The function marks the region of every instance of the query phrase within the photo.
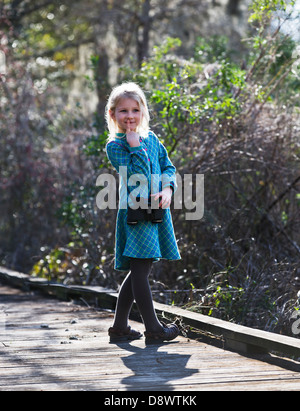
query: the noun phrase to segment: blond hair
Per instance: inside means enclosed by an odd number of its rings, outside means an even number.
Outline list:
[[[147,137],[149,132],[149,128],[150,116],[147,101],[144,93],[140,86],[132,82],[128,82],[115,87],[112,91],[108,100],[106,107],[105,116],[107,125],[109,132],[109,141],[115,138],[118,129],[116,123],[113,119],[110,113],[112,112],[114,113],[117,106],[122,98],[129,98],[135,100],[139,105],[142,115],[141,122],[138,127],[137,132],[139,132],[142,137]]]

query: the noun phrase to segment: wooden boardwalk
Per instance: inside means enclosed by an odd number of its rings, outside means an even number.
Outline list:
[[[269,355],[253,358],[248,357],[200,342],[181,337],[174,342],[165,345],[146,347],[144,340],[116,345],[108,344],[107,330],[112,321],[112,314],[72,303],[63,302],[33,293],[27,293],[0,285],[0,391],[25,390],[54,390],[143,391],[261,390],[300,390],[300,364],[289,360],[278,359]],[[136,328],[142,330],[142,324],[133,323]]]

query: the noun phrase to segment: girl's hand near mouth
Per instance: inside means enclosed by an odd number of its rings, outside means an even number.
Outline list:
[[[130,123],[129,121],[127,124],[126,132],[126,136],[128,144],[132,147],[139,147],[140,145],[140,141],[139,134],[137,133],[133,130],[131,130]]]

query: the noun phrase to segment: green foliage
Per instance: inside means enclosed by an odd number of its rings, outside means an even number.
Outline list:
[[[62,249],[52,249],[49,254],[45,255],[45,257],[37,262],[33,267],[31,273],[32,275],[47,279],[50,281],[55,280],[59,282],[64,280],[67,272],[67,266],[65,262],[62,261],[65,259],[65,251]]]
[[[144,62],[139,72],[126,72],[126,76],[132,78],[151,91],[149,97],[153,107],[159,118],[162,137],[169,151],[174,152],[178,144],[178,136],[185,136],[194,124],[208,124],[208,127],[219,125],[224,121],[230,120],[241,112],[243,101],[240,97],[246,87],[245,77],[246,73],[235,63],[225,58],[230,53],[225,51],[225,39],[223,36],[216,44],[216,51],[212,41],[207,42],[203,39],[198,39],[196,47],[196,54],[202,57],[197,60],[193,59],[186,60],[176,55],[176,51],[181,45],[181,40],[168,38],[161,46],[155,48],[154,56]],[[213,64],[204,64],[204,55],[208,57],[215,55],[212,59]]]
[[[208,62],[211,64],[219,61],[231,59],[234,53],[232,49],[231,51],[228,46],[230,40],[225,36],[218,36],[214,35],[208,38],[199,37],[196,42],[195,49],[195,60],[200,62],[203,64],[207,64]]]
[[[295,5],[295,0],[285,1],[287,0],[253,0],[250,6],[250,9],[252,13],[249,19],[250,23],[258,22],[259,23],[265,23],[270,20],[273,16],[275,12],[281,11],[286,12],[287,8]]]
[[[242,313],[244,310],[243,297],[246,291],[242,288],[234,287],[228,284],[227,284],[225,288],[218,286],[216,291],[211,296],[214,301],[214,306],[216,310],[220,313],[222,313],[222,317],[228,321],[231,321],[231,317],[234,316],[236,322],[240,322],[242,318]],[[207,315],[213,315],[214,310],[212,307]]]
[[[105,131],[104,133],[96,135],[93,135],[86,140],[84,145],[83,148],[83,152],[88,156],[99,156],[102,152],[102,155],[105,151],[106,142],[108,138],[108,131]],[[103,167],[108,165],[107,159],[105,157],[105,161],[99,164],[99,168],[103,168]]]

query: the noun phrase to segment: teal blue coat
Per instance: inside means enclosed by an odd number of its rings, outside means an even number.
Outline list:
[[[116,229],[115,254],[115,270],[128,271],[130,268],[130,258],[151,258],[157,261],[160,259],[175,260],[180,260],[180,255],[175,236],[170,209],[166,209],[163,222],[159,224],[154,224],[151,222],[140,222],[135,226],[131,226],[127,224],[127,204],[130,204],[129,195],[137,186],[128,186],[128,181],[131,176],[137,174],[145,176],[149,185],[144,185],[142,196],[146,198],[151,194],[155,194],[160,190],[168,186],[176,190],[176,170],[169,158],[166,149],[153,132],[149,132],[148,138],[140,138],[140,147],[130,147],[126,140],[126,134],[118,134],[116,138],[108,143],[106,147],[107,155],[112,165],[120,175],[120,198]],[[126,174],[123,173],[121,167],[126,167]]]

